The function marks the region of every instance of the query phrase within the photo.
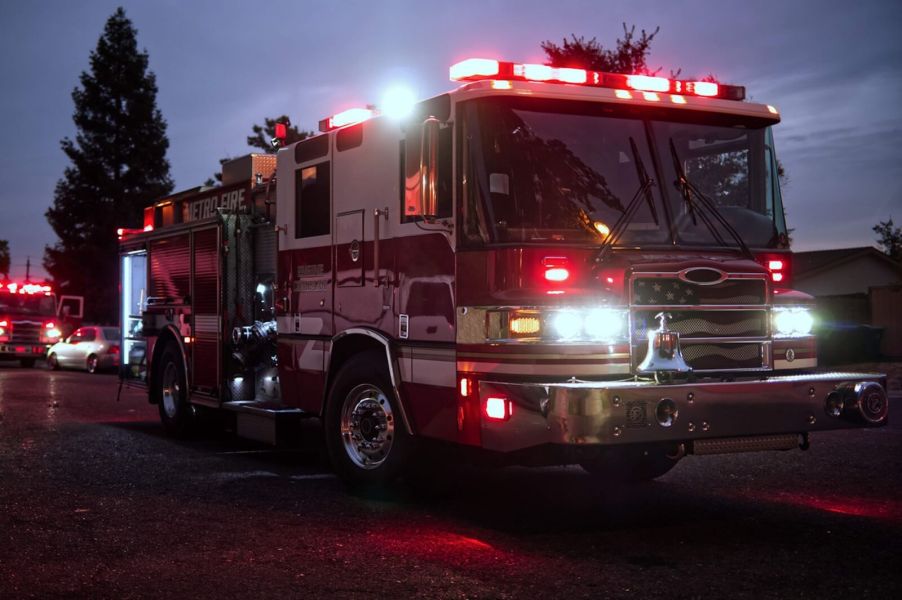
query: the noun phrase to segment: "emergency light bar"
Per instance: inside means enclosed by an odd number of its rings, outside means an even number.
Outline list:
[[[450,80],[466,82],[489,80],[494,81],[529,81],[570,84],[647,92],[654,92],[725,99],[741,101],[745,99],[745,86],[725,85],[713,82],[684,80],[673,80],[662,77],[642,75],[629,75],[535,64],[523,64],[480,58],[470,58],[450,66]]]
[[[368,108],[352,108],[323,119],[319,123],[319,128],[320,132],[327,132],[345,126],[359,123],[375,117],[377,113],[374,109]]]
[[[52,288],[48,285],[27,283],[21,284],[13,282],[5,284],[0,283],[0,291],[4,288],[10,293],[27,294],[31,295],[38,294],[48,295],[52,293]]]

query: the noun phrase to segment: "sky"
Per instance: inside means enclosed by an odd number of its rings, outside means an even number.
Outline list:
[[[446,71],[453,62],[471,56],[494,57],[521,62],[543,62],[540,43],[577,34],[612,46],[624,23],[651,30],[660,25],[649,60],[651,67],[682,68],[683,76],[714,74],[723,82],[744,85],[751,100],[778,106],[783,122],[774,129],[777,151],[789,176],[783,191],[795,251],[874,244],[873,225],[892,216],[902,226],[902,35],[902,1],[772,1],[694,0],[675,2],[635,0],[473,1],[438,2],[269,0],[265,2],[156,0],[110,2],[101,0],[20,2],[0,0],[0,238],[10,241],[14,277],[24,276],[26,258],[31,257],[33,278],[45,275],[41,265],[44,247],[57,239],[43,217],[67,162],[58,142],[74,135],[72,93],[108,18],[121,4],[138,31],[138,46],[146,50],[159,88],[157,104],[168,124],[169,159],[176,190],[197,186],[218,169],[218,158],[249,153],[245,140],[253,124],[284,113],[299,127],[313,130],[320,119],[350,107],[378,103],[386,88],[405,84],[423,98],[452,89]]]

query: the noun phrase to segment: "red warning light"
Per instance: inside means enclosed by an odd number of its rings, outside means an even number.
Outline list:
[[[508,420],[512,414],[512,404],[510,400],[504,397],[487,397],[485,403],[485,416],[491,420],[504,421]]]

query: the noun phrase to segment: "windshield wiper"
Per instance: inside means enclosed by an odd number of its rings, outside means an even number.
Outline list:
[[[629,140],[640,180],[640,185],[621,216],[615,223],[603,241],[594,259],[596,265],[602,263],[610,250],[617,242],[634,216],[640,204],[640,200],[644,197],[648,205],[656,225],[659,224],[653,198],[650,192],[651,188],[656,185],[655,181],[649,177],[637,149],[634,139],[630,136]]]
[[[696,213],[712,234],[716,241],[723,246],[728,246],[725,241],[707,215],[701,210],[696,211],[697,206],[692,197],[694,195],[700,202],[702,208],[706,208],[720,225],[726,230],[735,241],[744,255],[755,262],[756,258],[739,234],[717,209],[713,201],[708,197],[694,184],[687,177],[671,136],[669,140],[669,146],[677,178],[676,183],[693,219],[693,224],[697,224],[695,217]]]

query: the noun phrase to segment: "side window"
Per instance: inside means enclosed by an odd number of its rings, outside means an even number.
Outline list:
[[[300,168],[296,173],[295,202],[295,238],[303,238],[328,234],[330,230],[330,166],[328,161],[316,165]]]
[[[419,176],[422,127],[419,125],[408,128],[406,139],[400,146],[400,181],[402,222],[413,222],[421,219],[409,213],[416,211],[419,205]],[[437,154],[438,164],[438,218],[450,218],[452,214],[452,191],[453,187],[452,164],[452,126],[444,123],[440,129]]]
[[[92,328],[82,328],[82,334],[81,341],[92,342],[96,340],[96,331]]]

